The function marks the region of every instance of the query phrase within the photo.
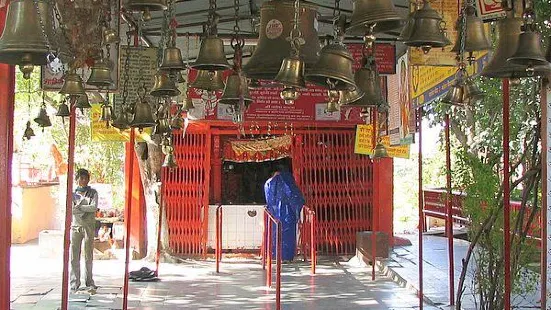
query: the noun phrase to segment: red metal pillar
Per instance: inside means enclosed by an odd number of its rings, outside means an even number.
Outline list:
[[[221,150],[221,146],[220,135],[217,134],[213,136],[213,146],[212,169],[211,171],[213,176],[212,180],[213,184],[212,189],[213,187],[212,196],[212,202],[217,203],[222,203],[222,165]]]
[[[125,234],[125,269],[123,291],[123,309],[126,310],[128,307],[128,293],[129,273],[130,245],[130,241],[131,221],[132,217],[128,216],[125,220],[126,231]],[[126,214],[132,214],[132,206],[131,199],[126,199]],[[130,145],[134,147],[135,141],[135,129],[131,129],[130,134]],[[131,168],[134,164],[134,152],[130,152],[129,164]],[[132,187],[128,185],[127,192],[127,197],[132,197]],[[127,178],[132,181],[133,178],[133,169],[131,169]]]
[[[446,201],[447,217],[446,224],[448,239],[448,250],[449,272],[449,295],[450,305],[455,305],[454,282],[454,255],[453,228],[452,205],[451,201],[452,197],[452,192],[451,185],[452,187],[451,176],[451,166],[450,133],[450,118],[449,114],[446,114],[445,119],[445,136],[446,158],[446,176],[447,190]]]
[[[542,310],[546,309],[547,305],[547,294],[548,258],[547,260],[548,254],[547,250],[548,246],[548,232],[547,227],[549,218],[548,217],[547,203],[549,187],[548,189],[549,179],[547,166],[549,159],[548,154],[549,146],[549,127],[548,100],[548,96],[547,98],[549,82],[545,78],[541,90],[541,99],[540,104],[542,113],[541,117],[542,123],[541,129],[542,145],[542,172],[542,193],[541,218],[540,222],[541,230],[541,280],[541,301],[540,305]]]
[[[13,140],[14,99],[15,81],[15,74],[14,67],[3,64],[0,65],[0,148],[2,151],[0,155],[0,186],[0,220],[2,224],[0,230],[0,308],[5,309],[10,309],[10,257],[11,235],[11,198],[12,182],[11,178],[12,172]],[[0,9],[0,31],[4,29],[5,18],[7,10],[7,6]]]
[[[511,284],[510,263],[511,265],[510,256],[511,243],[510,234],[510,183],[509,160],[509,79],[503,79],[503,150],[504,154],[503,159],[503,184],[504,192],[503,196],[504,208],[504,282],[505,289],[504,296],[504,309],[509,310],[511,306],[510,302]]]
[[[419,260],[418,262],[419,274],[419,309],[423,310],[423,242],[424,221],[423,212],[424,203],[423,190],[423,169],[422,142],[422,128],[423,110],[423,106],[420,106],[417,111],[417,122],[419,135],[418,144],[418,176],[419,180],[418,197],[418,245]]]

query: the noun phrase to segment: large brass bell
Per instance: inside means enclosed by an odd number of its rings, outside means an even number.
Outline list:
[[[158,97],[171,97],[179,95],[180,93],[179,89],[176,86],[173,80],[170,79],[167,73],[162,71],[158,71],[154,77],[155,81],[153,88],[150,92],[151,96]]]
[[[364,35],[368,30],[371,25],[376,24],[373,29],[374,33],[385,32],[399,28],[403,25],[403,20],[397,13],[392,0],[353,0],[353,10],[349,27],[346,29],[346,33],[352,35]]]
[[[107,62],[103,59],[98,59],[91,68],[91,73],[86,83],[86,84],[98,87],[99,88],[103,88],[111,86],[113,83],[111,76],[111,70]]]
[[[443,98],[442,101],[444,103],[459,106],[463,106],[468,103],[468,101],[465,95],[465,90],[464,83],[460,80],[456,80],[450,89]]]
[[[341,105],[352,107],[357,107],[366,108],[375,107],[379,105],[380,103],[385,101],[383,97],[380,85],[380,80],[376,70],[371,67],[373,66],[365,66],[356,71],[355,75],[355,79],[357,87],[364,95],[358,100],[352,101],[345,103],[341,103]]]
[[[190,67],[200,70],[215,71],[221,71],[231,68],[224,51],[224,45],[223,40],[217,37],[213,36],[208,36],[202,40],[198,56],[195,62]]]
[[[306,87],[304,76],[305,70],[305,64],[299,56],[294,56],[290,57],[286,57],[283,61],[280,69],[277,75],[273,80],[287,87],[303,88]]]
[[[33,120],[38,124],[38,126],[43,128],[52,126],[52,124],[46,110],[46,107],[43,105],[40,109],[38,116]]]
[[[190,87],[194,88],[208,91],[212,91],[223,90],[225,86],[223,79],[222,72],[220,71],[213,71],[199,70],[195,79],[189,86]]]
[[[471,4],[465,8],[466,19],[465,17],[466,25],[466,36],[465,40],[464,51],[469,53],[477,51],[482,51],[491,49],[491,44],[486,33],[482,19],[476,15],[476,10]],[[462,38],[458,34],[456,42],[454,46],[451,51],[456,53],[460,52],[461,42],[462,44]],[[457,28],[459,34],[463,26],[461,22],[458,22]],[[461,20],[461,15],[458,19]]]
[[[49,51],[48,44],[42,30],[43,28],[48,36],[50,42],[54,42],[52,33],[53,25],[52,17],[53,13],[49,1],[41,0],[13,0],[9,2],[7,15],[5,21],[5,26],[0,41],[0,63],[16,65],[22,64],[41,65],[47,64],[47,58]]]
[[[226,86],[222,95],[219,101],[220,104],[237,105],[240,103],[240,98],[243,98],[244,104],[247,108],[253,101],[249,94],[248,85],[247,77],[234,73],[228,76]]]
[[[294,7],[294,0],[280,0],[278,1],[265,1],[262,5],[260,12],[260,18],[259,37],[257,46],[248,62],[243,69],[248,77],[252,79],[274,80],[281,67],[283,60],[291,54],[291,46],[287,40],[293,27]],[[307,3],[301,2],[299,10],[299,29],[305,41],[300,50],[301,56],[305,63],[306,72],[309,72],[311,67],[317,62],[320,45],[318,35],[316,28],[317,20],[317,7],[311,3]]]
[[[346,47],[340,43],[334,43],[325,46],[322,50],[319,59],[317,63],[310,72],[306,74],[306,80],[318,85],[331,89],[342,90],[350,90],[356,88],[352,66],[354,60]]]
[[[75,70],[70,70],[65,76],[64,84],[63,85],[60,91],[60,94],[71,96],[76,96],[80,97],[81,95],[85,94],[85,91],[81,77],[77,74]]]
[[[398,41],[402,41],[410,37],[413,31],[415,24],[415,20],[416,12],[421,8],[420,3],[417,3],[417,4],[414,11],[410,12],[407,18],[404,26],[401,31],[399,36],[397,38]]]
[[[122,131],[123,130],[129,129],[130,127],[128,119],[128,114],[124,108],[123,108],[111,125],[116,128]]]
[[[425,53],[429,52],[431,48],[439,48],[447,46],[452,43],[447,38],[441,26],[442,18],[438,12],[432,8],[427,0],[425,0],[422,8],[416,11],[411,22],[414,24],[408,36],[404,35],[402,39],[405,45],[412,47],[420,47]]]
[[[376,146],[373,153],[373,159],[379,159],[383,158],[388,157],[388,153],[385,146],[380,142],[379,141],[376,145]]]
[[[156,123],[153,116],[152,109],[148,101],[142,98],[137,101],[134,108],[133,117],[132,121],[130,123],[130,127],[134,128],[138,128],[141,130],[148,127],[152,127],[156,125]]]
[[[56,116],[61,117],[69,117],[70,115],[70,110],[68,105],[64,102],[62,102],[59,106],[57,111]]]
[[[26,127],[24,131],[23,138],[25,140],[30,140],[32,136],[33,138],[35,135],[34,131],[31,126],[31,122],[29,120],[26,124]]]
[[[133,11],[142,11],[147,13],[150,11],[158,11],[165,10],[168,8],[166,0],[125,0],[122,5],[126,10]]]
[[[352,104],[359,101],[360,99],[364,97],[365,93],[359,88],[357,88],[353,90],[345,90],[339,91],[339,103],[340,107]]]
[[[172,46],[174,47],[168,47],[164,49],[162,61],[160,68],[161,70],[170,71],[177,71],[185,69],[185,65],[182,59],[181,52],[179,48]]]
[[[511,57],[507,59],[507,63],[523,66],[527,72],[527,76],[539,75],[543,75],[551,72],[551,64],[545,57],[544,51],[542,47],[541,38],[539,33],[530,29],[521,32],[518,40],[518,44],[516,52]]]

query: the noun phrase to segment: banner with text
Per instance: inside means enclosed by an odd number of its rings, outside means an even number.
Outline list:
[[[365,124],[361,125],[357,125],[355,141],[355,147],[354,152],[357,154],[372,155],[375,147],[373,125],[369,124]],[[409,159],[410,155],[410,144],[403,145],[391,146],[390,143],[390,138],[388,135],[381,137],[382,142],[386,149],[389,157],[398,158],[402,158]]]
[[[101,104],[91,104],[90,122],[91,134],[91,140],[94,142],[130,142],[130,130],[121,131],[116,128],[111,126],[107,126],[105,122],[100,120],[101,116]],[[145,141],[150,139],[151,128],[148,128],[143,130],[141,133],[136,129],[136,141]]]

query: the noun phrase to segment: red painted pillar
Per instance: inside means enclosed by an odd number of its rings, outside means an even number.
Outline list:
[[[211,192],[212,194],[211,201],[216,204],[217,203],[222,203],[222,162],[221,153],[222,155],[221,146],[221,136],[217,134],[212,136],[213,142],[213,152],[211,170],[213,176],[211,180],[213,182],[212,187],[213,191]]]
[[[379,207],[375,212],[375,216],[377,216],[377,231],[382,232],[387,234],[389,239],[389,246],[393,246],[393,177],[393,158],[380,158],[373,166],[374,171],[373,190],[378,194],[374,196],[374,206]]]
[[[9,66],[4,64],[0,64],[0,150],[2,150],[0,157],[0,185],[0,198],[0,230],[0,309],[10,309],[10,257],[11,235],[11,191],[12,187],[11,172],[13,149],[13,118],[15,79],[15,71],[13,66]],[[0,8],[0,32],[4,28],[7,6]]]
[[[130,143],[127,143],[125,153],[125,183],[126,193],[131,196],[126,198],[130,200],[131,208],[131,214],[128,214],[128,208],[125,208],[125,218],[131,218],[130,241],[130,246],[138,252],[139,258],[144,258],[147,252],[146,235],[146,223],[145,219],[146,215],[145,208],[145,198],[143,194],[143,188],[139,168],[139,163],[134,150],[134,145]],[[134,160],[130,160],[132,156]],[[131,190],[127,189],[131,186]]]

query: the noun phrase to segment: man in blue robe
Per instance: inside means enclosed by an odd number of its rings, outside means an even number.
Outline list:
[[[296,251],[297,238],[296,233],[297,223],[300,217],[301,210],[305,202],[304,198],[300,190],[296,184],[293,175],[283,167],[279,167],[271,178],[267,180],[264,186],[264,190],[266,199],[267,207],[270,213],[281,222],[282,228],[282,261],[292,261]],[[277,231],[273,224],[272,235],[272,253],[275,255]]]

